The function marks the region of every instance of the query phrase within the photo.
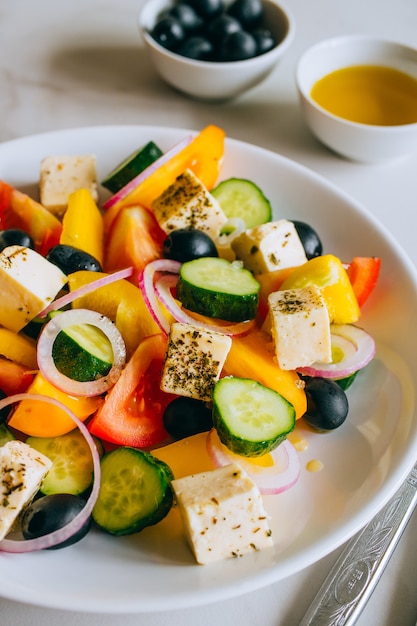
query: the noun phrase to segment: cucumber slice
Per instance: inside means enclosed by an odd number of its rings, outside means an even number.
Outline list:
[[[9,441],[11,441],[15,439],[15,438],[11,431],[7,428],[6,424],[2,423],[0,425],[0,447],[1,447]]]
[[[208,317],[237,322],[253,319],[256,315],[259,296],[260,285],[250,272],[242,267],[239,263],[234,263],[222,258],[206,257],[194,260],[182,264],[177,287],[177,297],[185,308]]]
[[[93,462],[90,449],[83,435],[77,429],[67,434],[55,437],[39,437],[31,436],[27,438],[26,443],[49,458],[52,462],[52,466],[42,483],[40,490],[44,495],[63,493],[78,495],[82,494],[91,486],[93,479]],[[99,454],[103,454],[103,447],[99,441],[95,439]]]
[[[222,182],[211,191],[212,195],[216,198],[225,214],[229,218],[241,218],[249,229],[272,220],[272,208],[270,203],[261,190],[256,184],[249,180],[237,178],[231,178]]]
[[[295,408],[285,398],[275,391],[261,384],[250,379],[234,377],[224,377],[215,384],[213,396],[213,423],[219,437],[223,444],[236,454],[247,457],[255,457],[264,455],[278,446],[295,427]]]
[[[171,486],[171,481],[174,477],[172,472],[166,464],[145,451],[129,447],[120,447],[104,455],[101,461],[101,486],[99,496],[92,513],[93,518],[100,527],[109,533],[115,535],[125,535],[138,532],[147,527],[158,523],[167,515],[173,504],[173,492]]]
[[[150,141],[144,146],[129,156],[121,163],[113,169],[101,183],[106,188],[115,194],[140,173],[148,167],[164,154],[154,142]]]
[[[66,328],[58,333],[52,348],[52,356],[56,367],[61,373],[74,380],[85,382],[98,379],[107,374],[111,369],[113,362],[113,352],[109,340],[99,328],[86,324],[77,324]]]

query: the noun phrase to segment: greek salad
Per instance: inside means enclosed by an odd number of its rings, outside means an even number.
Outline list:
[[[287,215],[275,220],[273,206],[255,180],[222,177],[225,132],[211,124],[195,135],[188,135],[165,153],[151,141],[115,167],[100,183],[110,194],[100,203],[94,155],[50,155],[40,163],[39,200],[0,180],[0,432],[0,551],[17,552],[66,547],[82,539],[92,529],[115,535],[128,535],[160,522],[177,506],[185,534],[197,562],[203,564],[271,547],[273,542],[262,498],[289,490],[299,479],[300,463],[295,436],[299,422],[326,433],[342,426],[350,413],[347,390],[375,355],[375,341],[360,323],[361,309],[376,287],[382,260],[371,256],[342,259],[325,251],[313,224],[293,220]]]

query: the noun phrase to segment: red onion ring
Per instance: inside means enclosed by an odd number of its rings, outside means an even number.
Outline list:
[[[163,165],[191,143],[194,136],[190,135],[185,137],[143,171],[130,181],[120,190],[102,204],[102,209],[106,211],[125,198],[137,187],[142,183],[151,175]]]
[[[166,272],[177,275],[182,263],[168,259],[158,259],[147,264],[139,276],[139,286],[146,304],[153,318],[165,334],[169,335],[170,326],[169,322],[166,318],[162,310],[156,294],[154,285],[155,277],[158,272]]]
[[[37,345],[37,355],[39,368],[46,379],[57,388],[72,396],[94,396],[103,394],[118,380],[126,359],[126,347],[121,334],[113,322],[102,314],[86,309],[72,309],[55,316],[45,325],[39,337]],[[113,353],[113,364],[108,374],[94,381],[82,382],[74,380],[61,373],[56,367],[52,355],[53,344],[60,331],[71,325],[88,324],[96,327],[102,331],[110,341]]]
[[[258,487],[261,494],[266,495],[273,495],[281,493],[292,487],[298,480],[300,473],[300,463],[298,454],[292,443],[286,439],[279,446],[269,453],[274,461],[274,465],[264,466],[256,463],[256,459],[251,460],[231,452],[220,440],[214,428],[208,433],[207,442],[207,451],[213,463],[217,468],[232,463],[238,463],[249,475]]]
[[[4,539],[0,541],[0,551],[11,553],[24,553],[46,549],[62,543],[77,533],[84,525],[90,516],[94,507],[99,493],[101,472],[100,465],[100,458],[95,443],[86,426],[73,413],[70,409],[57,400],[43,395],[23,393],[10,396],[0,401],[0,410],[11,404],[25,400],[48,402],[60,408],[68,414],[78,427],[83,435],[91,451],[93,463],[94,476],[92,488],[91,492],[82,510],[67,524],[61,528],[37,538],[26,540],[18,540]]]
[[[351,324],[331,325],[331,336],[332,346],[340,349],[343,354],[343,358],[339,362],[326,364],[317,362],[302,368],[297,368],[297,372],[303,375],[320,377],[334,379],[340,379],[349,376],[355,372],[364,368],[375,356],[376,348],[375,342],[371,335],[361,328]]]
[[[46,317],[51,312],[59,309],[71,303],[78,298],[92,292],[101,287],[106,286],[122,279],[129,278],[133,273],[133,267],[126,268],[107,275],[89,283],[53,301],[42,311],[37,315],[41,318]]]

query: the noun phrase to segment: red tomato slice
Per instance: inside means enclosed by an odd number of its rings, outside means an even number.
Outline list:
[[[168,340],[161,333],[147,337],[141,342],[124,369],[118,381],[107,395],[104,403],[94,416],[89,425],[90,432],[104,441],[141,448],[155,445],[167,439],[168,435],[163,424],[163,414],[166,407],[175,396],[160,391],[160,378]]]
[[[25,393],[32,382],[35,372],[22,365],[4,358],[0,358],[0,389],[8,396],[20,393]]]
[[[374,289],[376,285],[379,275],[381,263],[381,259],[377,257],[354,257],[354,258],[347,268],[347,272],[359,305],[362,307]]]
[[[135,270],[134,274],[130,280],[136,285],[138,276],[146,264],[162,256],[162,247],[166,234],[161,230],[155,217],[149,210],[139,206],[135,206],[122,209],[113,223],[111,228],[106,237],[105,246],[105,272],[111,272],[126,267],[133,266]]]
[[[19,228],[31,235],[35,243],[36,250],[41,254],[45,255],[51,247],[59,242],[60,234],[62,230],[62,225],[59,220],[40,204],[25,194],[14,188],[0,179],[0,230],[4,230],[12,228]]]

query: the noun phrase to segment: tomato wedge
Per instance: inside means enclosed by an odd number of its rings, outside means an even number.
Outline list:
[[[0,358],[0,389],[7,395],[14,395],[14,394],[26,392],[33,380],[35,372],[26,366],[12,361],[6,358]]]
[[[31,198],[26,194],[21,192],[5,182],[0,180],[0,230],[15,228],[19,228],[31,235],[35,243],[36,250],[41,254],[45,255],[51,247],[58,243],[62,229],[62,225],[59,220],[40,204]]]
[[[347,269],[348,276],[353,288],[359,306],[363,306],[366,301],[374,289],[376,285],[379,275],[381,263],[381,259],[377,257],[354,257]]]
[[[120,210],[105,238],[105,258],[104,269],[109,272],[131,266],[136,270],[130,280],[136,285],[138,284],[138,275],[146,264],[162,256],[163,242],[167,236],[159,226],[153,213],[147,209],[140,206],[132,206]]]
[[[124,369],[117,382],[107,395],[104,403],[93,417],[89,425],[89,429],[92,434],[108,442],[140,448],[144,448],[158,444],[167,439],[168,435],[163,424],[163,414],[166,407],[175,396],[160,391],[160,378],[167,345],[167,338],[162,334],[155,334],[147,337],[141,342]]]

